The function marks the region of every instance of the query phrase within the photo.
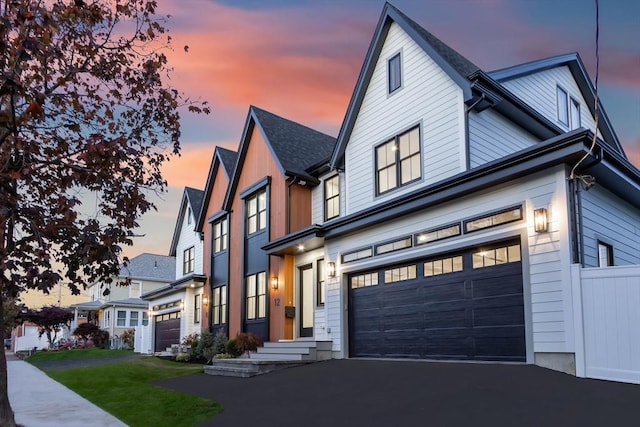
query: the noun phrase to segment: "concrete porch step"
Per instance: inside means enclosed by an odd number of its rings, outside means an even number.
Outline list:
[[[332,343],[328,341],[300,340],[282,340],[277,342],[265,342],[263,346],[258,348],[256,352],[251,352],[248,358],[262,360],[290,360],[294,361],[303,360],[314,361],[331,359],[331,353]]]
[[[268,373],[274,371],[302,365],[313,362],[311,361],[265,360],[245,359],[214,359],[211,365],[205,365],[204,370],[205,374],[217,376],[227,376],[247,378]]]

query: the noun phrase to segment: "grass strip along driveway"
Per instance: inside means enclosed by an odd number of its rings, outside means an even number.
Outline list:
[[[151,385],[150,382],[203,372],[201,365],[185,364],[162,360],[151,356],[135,357],[132,352],[125,352],[118,350],[107,350],[91,349],[38,353],[25,360],[46,371],[49,376],[110,413],[132,427],[169,425],[174,426],[196,426],[221,411],[220,405],[207,399]],[[81,367],[71,367],[78,363]]]

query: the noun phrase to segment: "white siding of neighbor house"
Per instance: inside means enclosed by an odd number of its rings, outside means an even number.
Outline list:
[[[469,147],[470,167],[474,168],[531,146],[540,140],[495,111],[488,109],[479,113],[471,112],[468,117],[469,137]]]
[[[326,306],[327,328],[331,330],[334,351],[337,357],[346,357],[348,352],[347,275],[357,271],[379,268],[384,265],[433,255],[439,253],[477,245],[494,240],[512,237],[522,237],[523,273],[528,360],[533,362],[533,352],[567,352],[573,349],[572,316],[569,231],[567,227],[566,172],[562,166],[537,173],[524,179],[497,187],[412,215],[381,223],[352,235],[326,241],[325,246],[328,261],[335,261],[338,265],[338,274],[335,280],[328,281]],[[341,255],[348,251],[438,226],[474,217],[518,204],[524,204],[525,221],[518,222],[471,233],[418,247],[341,265]],[[533,209],[546,206],[550,213],[550,231],[546,233],[535,233],[533,229]]]
[[[595,131],[595,122],[585,101],[578,87],[568,66],[558,67],[523,76],[518,78],[506,81],[502,83],[505,87],[563,130],[568,131],[568,127],[558,121],[557,113],[556,88],[558,85],[568,92],[568,95],[579,101],[580,105],[581,119],[582,127]]]
[[[191,221],[189,224],[187,212],[184,212],[183,219],[176,247],[176,279],[179,279],[185,276],[183,272],[184,251],[193,246],[195,247],[195,264],[193,274],[202,274],[203,270],[203,243],[198,233],[194,230],[195,226],[195,221],[193,209],[184,208],[191,213]]]
[[[582,210],[584,241],[584,266],[589,267],[598,267],[597,246],[598,240],[613,246],[614,266],[623,265],[640,264],[640,211],[596,183],[590,190],[581,192],[582,200]]]
[[[347,199],[345,215],[356,212],[415,189],[419,186],[431,184],[461,172],[466,168],[465,129],[465,115],[462,90],[395,22],[391,26],[375,67],[345,151],[345,172]],[[420,124],[422,165],[422,179],[418,182],[376,197],[375,180],[375,160],[374,147],[411,128]],[[387,92],[387,60],[401,51],[402,67],[402,88],[390,95]]]

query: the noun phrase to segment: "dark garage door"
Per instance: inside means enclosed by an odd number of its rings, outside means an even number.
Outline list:
[[[155,318],[155,352],[165,351],[168,348],[170,348],[172,344],[180,344],[180,312],[174,312],[161,315],[157,315]]]
[[[351,275],[349,282],[350,314],[350,357],[389,357],[508,361],[526,361],[526,355],[520,245],[515,241],[485,248],[478,248],[457,254],[450,254],[374,271]]]

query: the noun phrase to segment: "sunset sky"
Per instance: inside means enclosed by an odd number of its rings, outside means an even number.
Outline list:
[[[141,238],[125,252],[130,257],[145,252],[167,254],[184,185],[203,189],[214,146],[237,149],[249,105],[254,105],[335,136],[339,129],[358,74],[384,3],[380,0],[223,0],[159,0],[160,13],[173,15],[169,22],[175,50],[169,57],[174,69],[172,84],[190,96],[208,101],[214,110],[210,116],[183,115],[182,156],[171,161],[164,170],[171,189],[162,199],[155,199],[159,212],[148,214],[142,221]],[[593,79],[595,75],[595,2],[589,0],[397,0],[392,3],[421,25],[486,71],[568,52],[579,52]],[[628,0],[607,0],[600,3],[600,64],[599,93],[608,115],[630,159],[640,166],[640,2]]]

